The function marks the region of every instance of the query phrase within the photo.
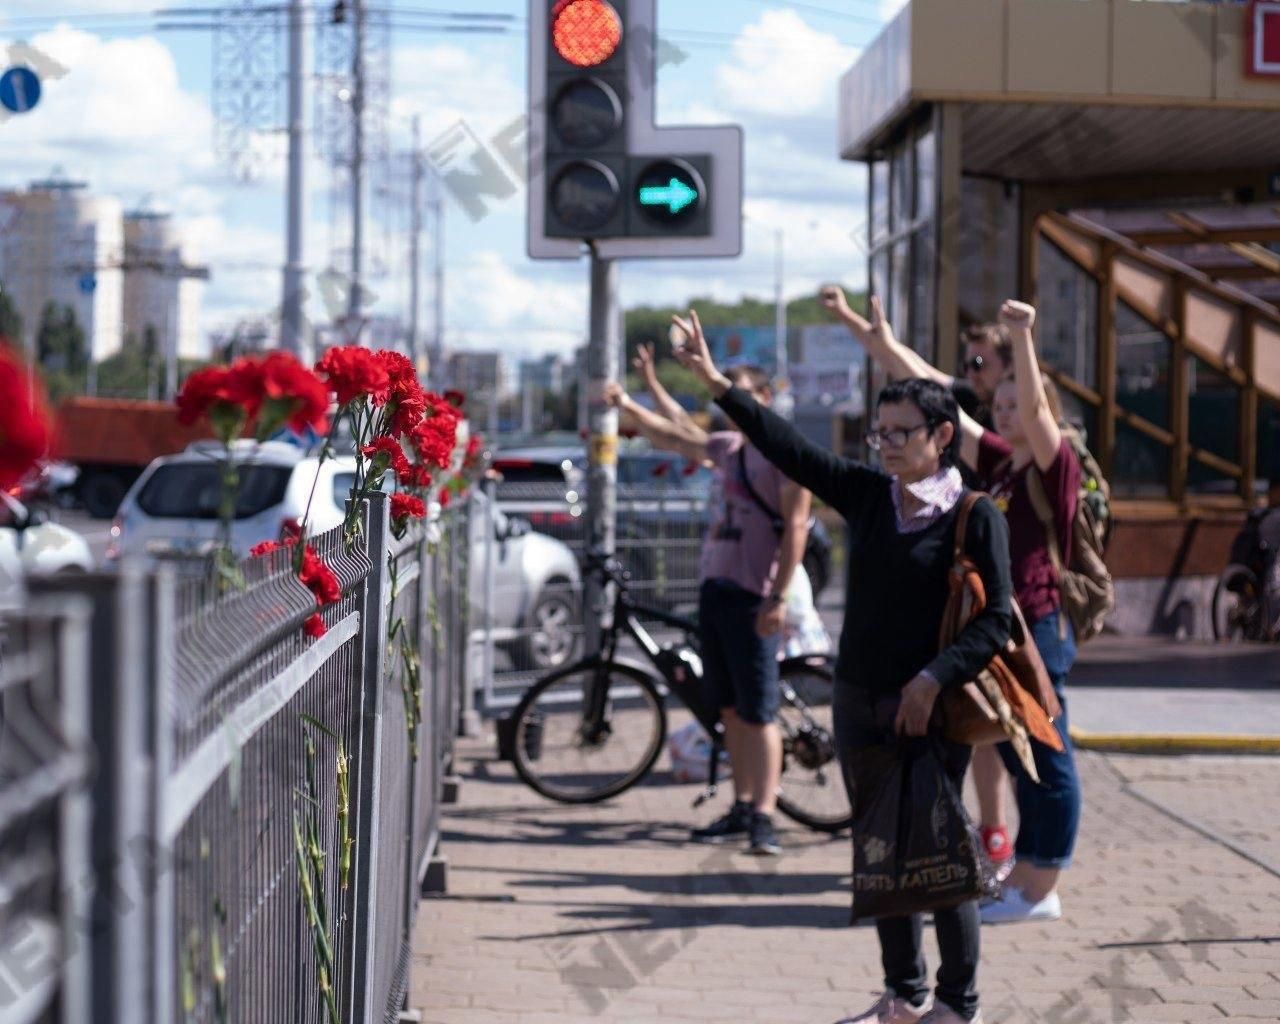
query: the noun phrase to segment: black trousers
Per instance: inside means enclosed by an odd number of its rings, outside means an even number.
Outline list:
[[[970,1020],[978,1010],[976,979],[980,953],[980,916],[978,902],[974,900],[933,914],[941,961],[937,974],[936,999]],[[886,989],[916,1006],[923,1004],[929,992],[928,975],[923,950],[923,917],[918,914],[901,917],[877,919]],[[891,741],[892,725],[883,706],[877,715],[876,701],[867,691],[836,680],[833,709],[835,738],[842,760],[848,751]],[[962,787],[973,748],[944,742],[946,750],[945,769],[957,787]]]

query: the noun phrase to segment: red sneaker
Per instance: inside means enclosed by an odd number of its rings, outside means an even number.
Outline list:
[[[997,828],[982,827],[981,832],[981,838],[988,858],[993,865],[999,865],[1009,860],[1013,857],[1014,850],[1006,827],[1002,826]]]

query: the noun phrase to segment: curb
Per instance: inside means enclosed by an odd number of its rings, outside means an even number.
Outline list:
[[[1280,755],[1280,737],[1214,734],[1163,734],[1097,733],[1071,728],[1070,735],[1073,745],[1079,749],[1113,753],[1148,754],[1267,754]]]

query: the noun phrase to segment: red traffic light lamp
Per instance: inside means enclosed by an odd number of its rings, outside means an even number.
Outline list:
[[[614,7],[606,0],[561,0],[551,11],[552,42],[556,53],[569,64],[584,68],[596,66],[606,61],[615,53],[622,39],[622,21]]]

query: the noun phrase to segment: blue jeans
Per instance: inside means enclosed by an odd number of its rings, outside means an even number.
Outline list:
[[[1065,748],[1060,754],[1032,738],[1031,745],[1041,785],[1031,781],[1009,743],[1001,744],[998,748],[1005,766],[1016,782],[1016,794],[1020,820],[1015,849],[1017,859],[1038,868],[1061,869],[1070,864],[1079,828],[1082,802],[1080,785],[1070,738],[1065,682],[1077,654],[1074,634],[1068,621],[1065,640],[1060,633],[1059,614],[1066,621],[1065,613],[1054,613],[1033,623],[1030,629],[1062,707],[1062,713],[1054,722]]]

